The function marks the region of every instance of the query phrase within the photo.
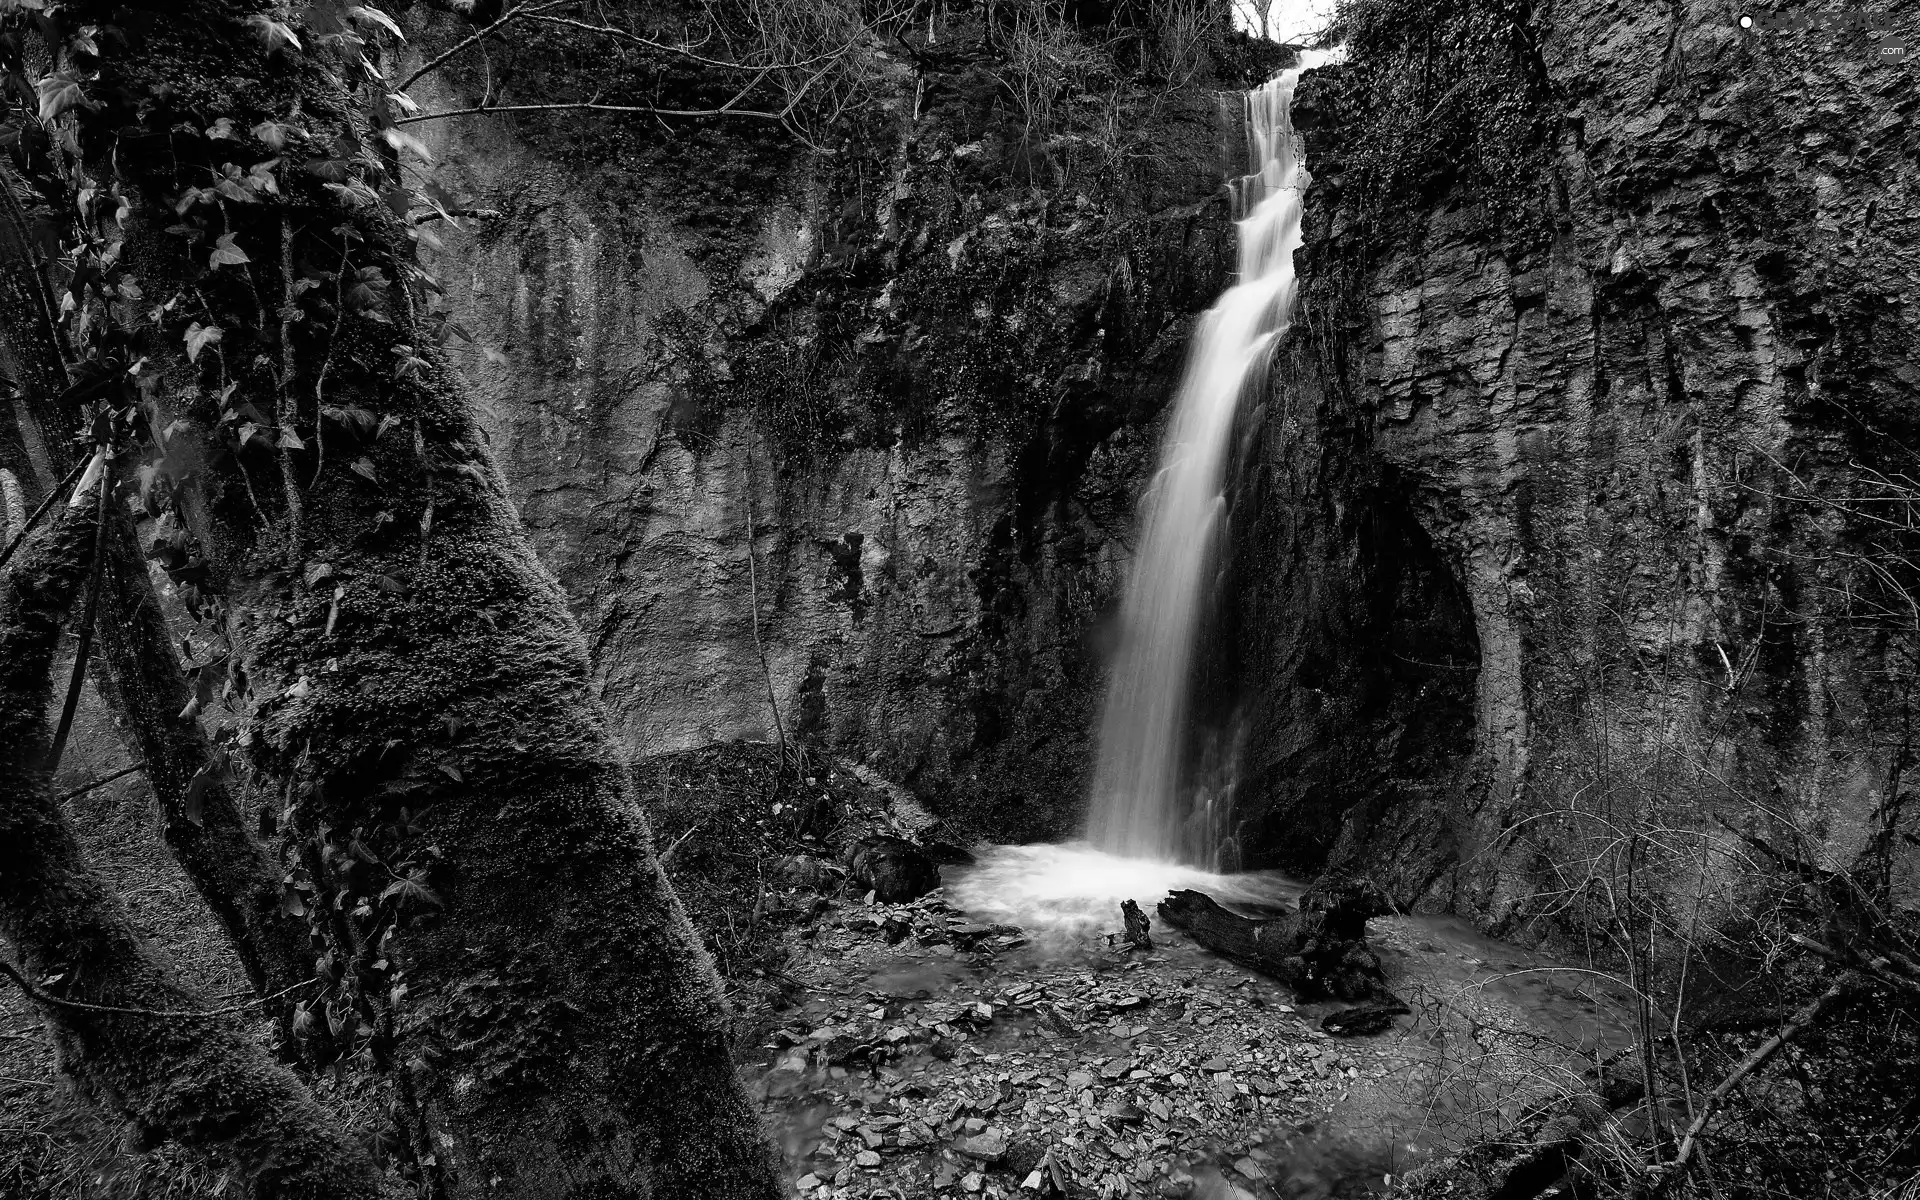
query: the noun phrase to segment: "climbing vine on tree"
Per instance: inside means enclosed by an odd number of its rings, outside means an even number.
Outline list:
[[[189,707],[226,706],[224,744],[206,771],[243,776],[283,849],[282,910],[308,925],[316,971],[287,1024],[303,1058],[376,1069],[391,1093],[381,1152],[427,1195],[625,1193],[771,1197],[774,1184],[752,1113],[734,1080],[718,984],[659,868],[590,687],[584,645],[558,588],[539,566],[500,488],[443,344],[463,335],[415,253],[437,222],[457,220],[419,187],[426,151],[399,123],[412,106],[393,81],[403,30],[376,5],[99,2],[0,6],[11,164],[25,186],[77,383],[62,399],[87,411],[51,436],[113,443],[138,461],[135,505],[150,522],[147,547],[225,653]]]

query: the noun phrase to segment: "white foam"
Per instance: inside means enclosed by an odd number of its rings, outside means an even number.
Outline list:
[[[1227,904],[1277,905],[1297,897],[1300,885],[1272,873],[1222,875],[1174,863],[1114,855],[1082,842],[1055,844],[989,847],[978,853],[976,865],[946,872],[948,901],[979,920],[1017,925],[1037,937],[1079,937],[1121,928],[1120,904],[1131,898],[1151,914],[1155,905],[1174,889],[1198,889]]]

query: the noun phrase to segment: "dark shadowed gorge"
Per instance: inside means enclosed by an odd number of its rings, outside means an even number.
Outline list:
[[[1920,1200],[1920,322],[1920,15],[1898,2],[1626,0],[0,0],[0,377],[0,1195],[28,1200],[254,1197],[768,1198]]]

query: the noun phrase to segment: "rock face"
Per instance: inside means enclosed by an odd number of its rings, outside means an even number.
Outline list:
[[[1087,767],[1087,724],[1098,700],[1100,623],[1125,567],[1134,500],[1149,468],[1192,318],[1219,292],[1232,257],[1223,147],[1238,135],[1232,108],[1200,87],[1170,90],[1155,110],[1151,161],[1080,162],[1077,183],[1051,150],[1046,178],[1034,178],[978,46],[959,31],[899,87],[870,138],[835,158],[804,155],[781,135],[712,126],[679,142],[648,129],[590,142],[557,122],[550,140],[477,121],[434,125],[438,184],[461,204],[504,214],[443,232],[438,274],[475,344],[454,346],[475,385],[510,493],[587,629],[615,730],[637,757],[730,738],[773,739],[770,689],[788,737],[853,755],[931,799],[957,829],[1013,837],[1060,836],[1077,823]],[[1125,186],[1099,186],[1093,168],[1126,177]]]
[[[1539,215],[1538,236],[1520,237],[1490,210],[1491,188],[1456,169],[1371,223],[1357,165],[1378,147],[1355,139],[1389,96],[1340,68],[1308,79],[1301,100],[1317,187],[1309,211],[1306,326],[1277,370],[1239,532],[1243,691],[1254,714],[1242,801],[1261,843],[1306,868],[1331,860],[1385,871],[1403,898],[1454,905],[1496,922],[1520,916],[1554,863],[1577,863],[1595,843],[1578,825],[1601,810],[1679,830],[1793,820],[1828,860],[1847,864],[1896,842],[1911,758],[1912,548],[1907,539],[1920,379],[1913,314],[1920,274],[1920,199],[1913,191],[1920,67],[1882,60],[1861,31],[1755,34],[1715,10],[1579,0],[1534,9],[1524,37],[1496,25],[1541,96],[1544,136],[1519,186]],[[1912,846],[1888,856],[1912,895]],[[1714,887],[1705,865],[1685,887]]]
[[[1916,408],[1916,65],[1880,60],[1862,32],[1744,32],[1717,11],[1579,0],[1551,6],[1439,5],[1432,23],[1504,48],[1524,87],[1478,85],[1445,53],[1404,141],[1478,113],[1466,157],[1373,176],[1394,94],[1356,63],[1307,77],[1298,106],[1313,174],[1297,330],[1243,426],[1226,590],[1198,709],[1240,733],[1236,804],[1243,861],[1313,871],[1331,863],[1379,874],[1402,902],[1455,906],[1495,923],[1519,919],[1547,861],[1577,861],[1594,846],[1585,806],[1601,801],[1689,830],[1790,817],[1837,862],[1901,842],[1912,714],[1910,519]],[[1237,137],[1231,105],[1189,88],[1155,107],[1148,154],[1109,170],[1018,138],[981,47],[959,38],[899,73],[897,92],[861,142],[833,160],[802,155],[778,136],[711,130],[682,140],[584,123],[430,123],[447,195],[505,215],[444,232],[440,277],[477,344],[463,351],[513,496],[587,628],[615,727],[636,757],[734,737],[772,739],[771,691],[786,733],[903,781],[961,836],[1029,839],[1070,833],[1082,809],[1106,631],[1189,328],[1226,281],[1233,240],[1221,189]],[[1499,124],[1532,93],[1540,134]],[[1501,139],[1531,147],[1502,173],[1485,167]],[[1364,8],[1412,22],[1405,3]]]

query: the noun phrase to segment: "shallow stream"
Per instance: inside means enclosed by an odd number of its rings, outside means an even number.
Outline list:
[[[910,906],[846,905],[803,935],[791,970],[802,986],[798,1007],[751,1069],[801,1195],[817,1198],[1035,1196],[1054,1171],[1082,1195],[1306,1198],[1372,1195],[1439,1145],[1506,1120],[1526,1105],[1577,1087],[1594,1058],[1631,1041],[1623,998],[1598,976],[1482,935],[1455,917],[1407,916],[1375,919],[1368,936],[1386,965],[1388,986],[1414,1010],[1379,1036],[1333,1040],[1317,1026],[1339,1003],[1300,1004],[1283,986],[1215,956],[1155,919],[1151,952],[1112,946],[1124,898],[1148,910],[1171,888],[1195,888],[1251,915],[1291,905],[1301,885],[1271,872],[1228,876],[1114,856],[1074,845],[987,847],[972,866],[946,868],[943,890]]]

